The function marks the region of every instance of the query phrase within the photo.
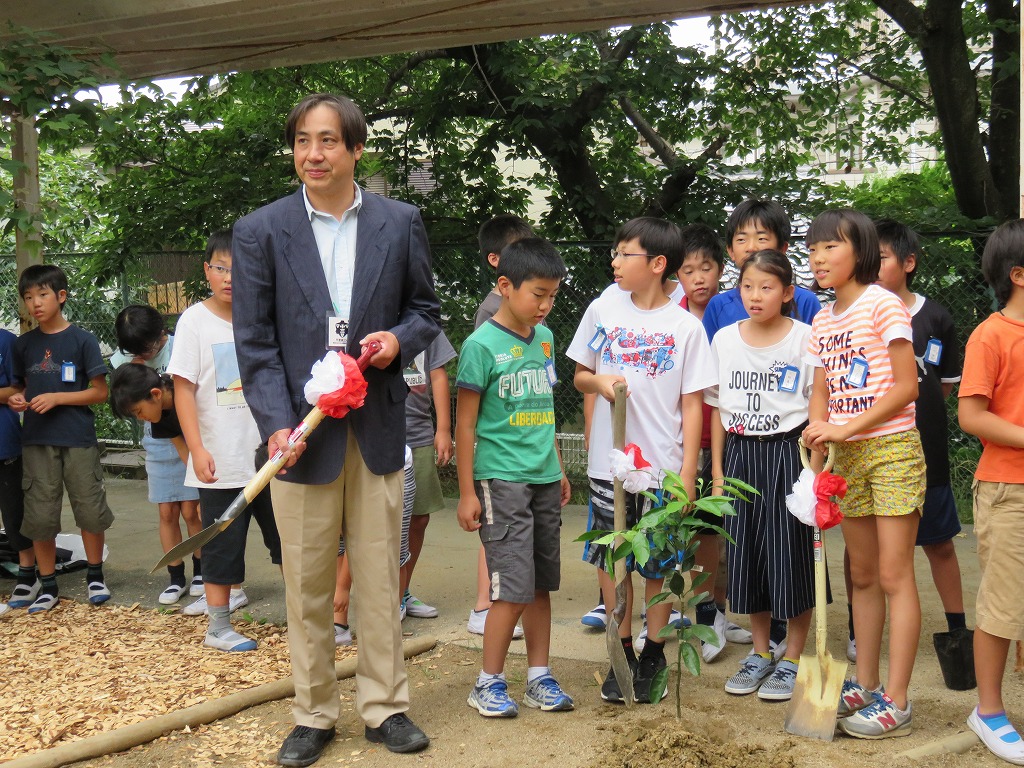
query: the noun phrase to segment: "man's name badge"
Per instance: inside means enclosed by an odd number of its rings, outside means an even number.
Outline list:
[[[603,327],[598,326],[594,335],[588,344],[588,346],[592,351],[597,352],[601,351],[607,339],[607,334]]]
[[[76,379],[76,365],[72,362],[64,362],[61,366],[61,381],[65,383],[73,383]]]
[[[869,369],[868,363],[865,358],[859,357],[853,359],[849,372],[846,377],[847,384],[854,388],[862,388],[865,384]]]
[[[328,312],[326,319],[326,346],[328,349],[345,351],[348,345],[348,319]]]
[[[553,359],[547,358],[544,363],[544,366],[549,385],[553,386],[557,384],[558,379]]]
[[[942,355],[942,343],[940,340],[932,338],[927,343],[924,355],[924,362],[937,366],[940,363]]]
[[[424,372],[413,368],[410,368],[405,370],[403,377],[407,386],[411,388],[422,387],[426,385],[426,376]]]
[[[796,392],[799,382],[800,374],[799,369],[791,365],[789,365],[781,369],[779,376],[779,390],[785,392],[791,393]]]

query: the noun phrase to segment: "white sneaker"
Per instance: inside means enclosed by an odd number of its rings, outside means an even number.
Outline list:
[[[229,608],[232,613],[249,604],[249,600],[243,588],[232,588],[230,592],[229,603]]]
[[[186,590],[185,586],[171,583],[158,597],[158,603],[162,605],[171,605],[175,603],[179,600]]]
[[[730,620],[726,617],[725,637],[728,642],[736,644],[752,644],[752,635],[750,631],[741,627]]]
[[[413,595],[409,595],[405,600],[405,604],[407,615],[417,618],[436,618],[439,614],[438,609],[425,603],[417,597]]]
[[[1024,765],[1024,741],[1009,721],[1005,715],[991,723],[987,723],[979,717],[976,707],[969,716],[967,721],[970,728],[981,740],[984,745],[996,756],[1009,763],[1017,765]]]
[[[12,610],[7,603],[0,603],[0,616],[5,614]]]
[[[202,575],[194,575],[190,583],[189,590],[189,596],[198,597],[204,594],[204,584]]]
[[[199,598],[183,608],[182,613],[184,615],[193,616],[204,615],[208,614],[208,606],[205,594],[199,597]]]
[[[400,600],[399,609],[399,614],[400,622],[406,618],[407,614],[407,610],[406,601],[404,600]]]
[[[847,642],[846,651],[847,658],[852,663],[856,663],[857,657],[857,651],[856,640],[852,638],[848,638]]]
[[[230,631],[219,637],[208,632],[204,639],[204,645],[221,651],[230,652],[242,652],[255,650],[257,647],[257,642],[234,631]]]
[[[717,612],[712,627],[717,637],[718,645],[701,641],[701,648],[703,660],[708,663],[716,659],[725,647],[726,643],[725,633],[726,627],[726,620],[724,614]]]
[[[467,631],[472,634],[483,635],[486,621],[487,614],[489,609],[485,609],[482,611],[471,610],[467,626]],[[521,625],[517,624],[513,632],[513,639],[519,639],[523,638],[523,630]]]
[[[353,644],[353,637],[349,626],[335,623],[334,626],[335,646],[349,646]]]

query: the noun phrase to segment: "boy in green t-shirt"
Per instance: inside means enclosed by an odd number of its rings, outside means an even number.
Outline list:
[[[456,454],[460,492],[458,518],[463,530],[480,532],[489,570],[492,605],[484,629],[482,672],[466,703],[488,717],[516,717],[519,709],[508,693],[503,667],[516,624],[522,616],[526,640],[528,667],[525,705],[547,711],[572,710],[573,699],[563,692],[549,669],[551,611],[550,592],[559,589],[560,510],[569,500],[570,490],[556,445],[552,388],[556,381],[551,330],[539,324],[551,309],[566,268],[555,247],[540,238],[526,238],[504,248],[497,269],[501,307],[465,341],[460,356],[457,378]]]

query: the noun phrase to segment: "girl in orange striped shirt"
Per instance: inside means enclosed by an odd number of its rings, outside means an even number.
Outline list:
[[[812,270],[821,289],[833,289],[837,299],[814,317],[807,358],[816,368],[804,442],[824,451],[827,442],[837,444],[836,472],[845,476],[850,489],[841,506],[844,516],[842,528],[850,561],[854,629],[857,640],[857,679],[845,682],[839,709],[839,728],[855,738],[879,738],[908,735],[911,729],[911,706],[908,689],[920,632],[920,606],[914,574],[914,547],[925,491],[925,466],[919,435],[915,427],[915,401],[917,397],[917,366],[912,345],[911,315],[899,298],[876,285],[880,260],[879,245],[872,220],[854,210],[831,210],[813,220],[807,236]],[[885,687],[881,685],[878,662],[888,599],[890,612],[889,672]]]

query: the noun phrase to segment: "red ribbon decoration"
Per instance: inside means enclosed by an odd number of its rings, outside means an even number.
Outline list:
[[[624,446],[623,452],[632,459],[635,470],[642,470],[651,467],[651,465],[643,456],[641,450],[637,445],[631,443]]]
[[[815,477],[814,489],[817,499],[815,509],[816,526],[822,530],[826,530],[840,523],[843,517],[839,507],[838,501],[845,497],[848,487],[844,478],[826,471],[822,471]]]
[[[352,409],[358,408],[363,405],[367,390],[367,384],[362,372],[355,359],[348,354],[339,352],[338,355],[343,365],[345,376],[345,383],[340,389],[321,395],[317,402],[317,407],[328,416],[334,418],[342,418]]]

